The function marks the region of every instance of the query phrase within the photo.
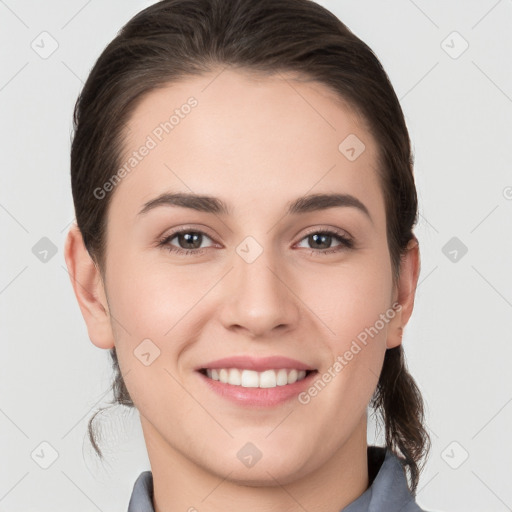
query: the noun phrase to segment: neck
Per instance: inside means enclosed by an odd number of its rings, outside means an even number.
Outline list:
[[[141,421],[153,475],[154,501],[155,512],[214,512],[230,510],[281,512],[302,512],[306,510],[314,510],[318,512],[338,512],[358,498],[369,487],[367,456],[367,439],[366,414],[364,414],[350,438],[320,466],[308,472],[307,464],[296,474],[288,474],[286,478],[273,476],[271,467],[266,472],[269,478],[255,482],[237,481],[229,470],[224,474],[215,473],[206,466],[208,460],[205,455],[204,465],[200,465],[169,445],[141,414]]]

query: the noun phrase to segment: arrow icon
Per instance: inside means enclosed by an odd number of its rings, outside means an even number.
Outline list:
[[[151,365],[160,355],[160,351],[159,347],[148,338],[146,338],[134,349],[134,354],[140,362],[146,366]]]
[[[43,469],[47,469],[58,459],[59,455],[55,449],[49,442],[43,441],[32,451],[30,455],[32,459],[39,467]]]
[[[455,59],[459,58],[469,47],[469,43],[458,31],[453,31],[447,35],[445,39],[441,41],[440,45],[443,50],[450,58]]]
[[[252,443],[248,442],[239,450],[237,454],[237,458],[248,468],[252,467],[260,460],[262,456],[262,452]]]
[[[245,262],[250,264],[254,261],[260,256],[263,251],[263,249],[259,243],[251,236],[248,236],[238,244],[236,248],[236,251]]]
[[[48,262],[54,257],[57,252],[57,247],[51,240],[46,237],[42,237],[32,248],[31,250],[35,257],[37,257],[39,261],[46,264]]]
[[[365,151],[365,146],[362,140],[354,134],[350,134],[338,145],[338,149],[342,155],[350,161],[354,161]]]

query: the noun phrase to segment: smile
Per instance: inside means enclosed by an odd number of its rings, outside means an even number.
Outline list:
[[[250,388],[271,388],[293,384],[298,381],[303,380],[308,374],[314,372],[310,370],[284,369],[271,369],[260,372],[246,369],[230,368],[221,368],[219,369],[202,369],[201,372],[212,380],[220,381],[221,383]]]

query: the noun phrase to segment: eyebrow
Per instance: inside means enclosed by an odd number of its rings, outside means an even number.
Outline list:
[[[151,210],[161,206],[175,206],[187,208],[203,212],[217,214],[229,215],[231,211],[227,204],[220,199],[210,196],[182,192],[178,193],[164,193],[155,198],[150,200],[144,204],[138,215],[143,215]],[[288,203],[287,214],[293,215],[326,209],[336,207],[352,207],[357,209],[364,213],[373,224],[373,220],[366,206],[359,199],[349,194],[333,193],[331,194],[313,194],[300,197]]]

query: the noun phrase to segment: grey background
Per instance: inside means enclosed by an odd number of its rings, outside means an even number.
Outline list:
[[[420,202],[420,219],[416,232],[421,245],[422,266],[414,313],[404,335],[407,363],[427,402],[427,420],[434,444],[420,480],[417,501],[429,511],[500,512],[512,509],[510,426],[512,417],[511,355],[512,277],[510,257],[512,253],[512,68],[512,0],[434,1],[423,0],[363,1],[319,1],[332,11],[375,51],[389,74],[406,115],[415,154],[415,172]],[[104,465],[96,461],[86,437],[87,421],[95,409],[107,404],[111,373],[108,353],[92,345],[71,287],[63,256],[64,238],[74,217],[69,178],[69,155],[72,108],[84,80],[100,52],[132,15],[153,2],[138,0],[84,0],[35,2],[0,0],[0,120],[1,159],[0,220],[2,230],[0,296],[2,354],[0,373],[0,511],[125,511],[135,477],[149,465],[136,413],[117,409],[105,416],[103,449],[108,457]],[[372,444],[383,440],[371,424],[367,438]],[[57,44],[52,55],[40,55]]]

